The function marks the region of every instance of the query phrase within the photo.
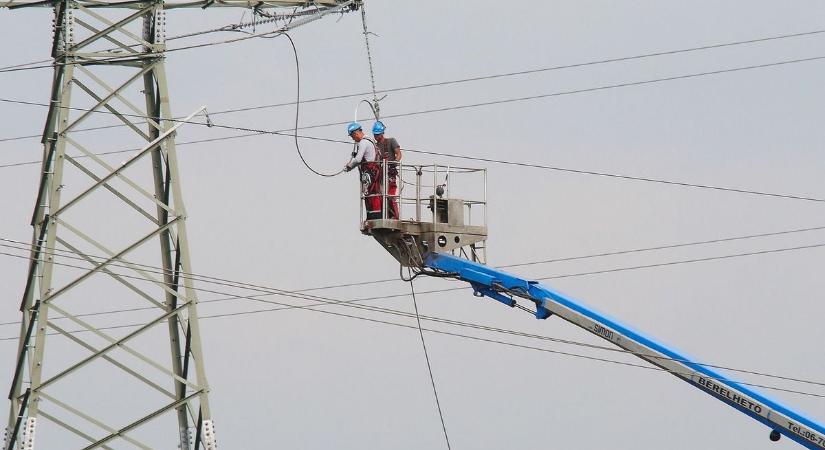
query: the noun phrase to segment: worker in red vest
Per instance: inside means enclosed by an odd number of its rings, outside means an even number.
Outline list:
[[[344,170],[348,172],[358,166],[361,177],[362,189],[362,194],[364,197],[367,214],[367,220],[379,219],[382,217],[381,210],[381,201],[382,173],[378,153],[374,145],[369,139],[365,139],[363,129],[359,123],[353,122],[348,127],[348,135],[352,138],[356,145],[351,159],[345,166]]]

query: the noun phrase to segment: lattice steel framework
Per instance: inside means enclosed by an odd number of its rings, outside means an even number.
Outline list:
[[[43,159],[36,203],[31,221],[33,233],[29,268],[20,309],[22,313],[18,351],[9,397],[10,407],[4,449],[34,450],[35,430],[40,431],[39,448],[170,448],[171,439],[182,449],[217,449],[197,311],[197,295],[193,285],[184,206],[175,143],[176,130],[190,119],[173,120],[164,66],[166,8],[220,6],[337,6],[354,3],[334,0],[316,2],[212,0],[177,3],[124,1],[115,3],[69,0],[45,2],[29,1],[0,1],[0,7],[46,6],[55,8],[52,53],[55,64],[50,106],[43,134]],[[120,164],[113,164],[97,154],[132,142],[138,149]],[[124,326],[112,322],[112,310],[127,310],[141,318]],[[80,126],[125,124],[106,133],[76,133]],[[176,422],[156,418],[176,416]]]

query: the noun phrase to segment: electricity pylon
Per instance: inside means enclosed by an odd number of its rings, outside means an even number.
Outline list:
[[[172,115],[164,65],[166,46],[166,10],[177,8],[240,7],[252,8],[311,7],[320,14],[355,9],[361,0],[284,1],[276,0],[182,0],[178,1],[146,0],[0,0],[0,7],[17,8],[44,6],[54,8],[53,60],[54,74],[44,132],[41,174],[32,220],[33,232],[28,273],[20,307],[22,317],[17,357],[9,396],[10,408],[3,449],[33,450],[37,431],[39,448],[173,448],[172,441],[181,449],[217,449],[207,382],[186,229],[186,217],[175,142],[176,130],[191,119],[175,120]],[[137,147],[122,164],[112,164],[99,154],[111,149],[107,144],[119,149],[131,144]],[[112,319],[126,310],[131,316],[128,324]],[[160,419],[175,415],[176,421]]]

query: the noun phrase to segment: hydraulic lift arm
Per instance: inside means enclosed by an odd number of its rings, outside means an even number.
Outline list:
[[[515,306],[514,295],[535,302],[537,319],[543,319],[555,315],[604,339],[650,363],[667,371],[706,393],[755,419],[771,428],[771,440],[779,440],[780,433],[810,449],[825,449],[825,427],[710,369],[697,363],[657,342],[586,306],[535,281],[528,281],[478,263],[444,253],[429,252],[425,257],[424,266],[452,274],[472,285],[476,296],[486,296],[510,306]]]

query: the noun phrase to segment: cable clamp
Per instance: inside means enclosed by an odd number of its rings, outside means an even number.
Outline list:
[[[203,109],[205,110],[203,111],[206,121],[206,125],[208,128],[212,128],[214,125],[214,124],[211,119],[207,109]]]

